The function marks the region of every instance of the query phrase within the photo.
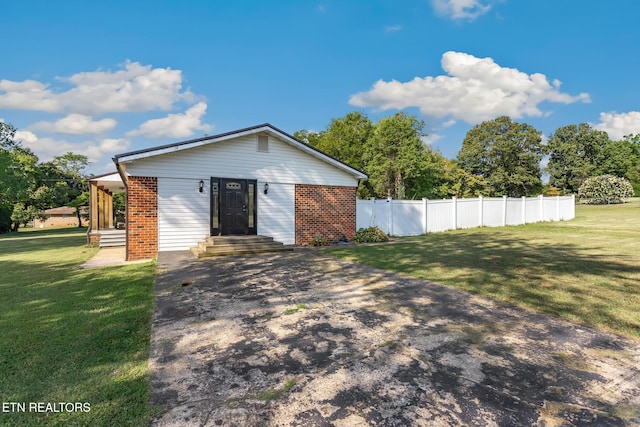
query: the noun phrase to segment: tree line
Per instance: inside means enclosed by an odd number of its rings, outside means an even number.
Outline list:
[[[84,171],[90,165],[86,156],[70,152],[56,157],[47,162],[40,162],[38,158],[30,149],[23,146],[14,139],[16,130],[11,124],[0,122],[0,232],[17,231],[19,226],[24,226],[35,218],[44,218],[44,210],[54,207],[65,206],[75,207],[80,223],[80,207],[88,204],[87,182]]]
[[[359,184],[358,195],[361,199],[370,197],[404,199],[492,196],[523,196],[577,194],[582,183],[590,177],[605,175],[624,178],[630,182],[636,195],[640,194],[640,134],[626,136],[621,140],[611,140],[606,132],[594,129],[585,123],[564,126],[558,129],[543,142],[542,133],[529,124],[516,122],[505,116],[478,124],[468,131],[456,159],[448,159],[425,143],[424,122],[411,115],[397,113],[373,123],[364,113],[356,111],[331,120],[326,129],[318,132],[300,130],[294,133],[294,137],[369,175],[369,179]],[[33,152],[14,140],[16,130],[11,124],[0,122],[0,233],[18,229],[37,217],[42,217],[45,209],[61,206],[75,207],[80,221],[80,207],[88,205],[87,177],[85,171],[89,164],[87,157],[69,152],[42,163]],[[541,160],[548,155],[546,171],[550,182],[543,186]],[[117,198],[113,200],[121,209],[125,201]]]
[[[368,180],[361,183],[357,193],[361,199],[370,197],[403,199],[496,196],[519,197],[523,196],[576,194],[584,181],[590,177],[607,174],[630,180],[636,194],[640,194],[640,135],[630,135],[619,141],[611,140],[606,132],[594,129],[585,123],[560,127],[543,142],[542,133],[529,124],[516,122],[505,116],[478,124],[468,131],[456,158],[448,159],[424,143],[424,122],[404,113],[397,113],[373,123],[364,113],[355,111],[332,120],[326,129],[318,132],[301,130],[294,133],[294,137],[370,175]],[[546,172],[549,176],[549,183],[543,186],[541,161],[548,156]]]

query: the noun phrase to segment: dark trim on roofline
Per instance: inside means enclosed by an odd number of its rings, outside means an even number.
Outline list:
[[[120,158],[141,154],[149,153],[156,151],[167,149],[204,141],[220,138],[250,131],[264,127],[270,128],[276,132],[281,134],[320,154],[329,158],[355,171],[359,172],[368,177],[368,174],[347,164],[340,160],[314,147],[301,141],[288,133],[268,123],[265,123],[241,129],[210,136],[203,137],[159,146],[118,154],[113,157],[112,159],[118,166]],[[117,168],[119,173],[119,168]]]

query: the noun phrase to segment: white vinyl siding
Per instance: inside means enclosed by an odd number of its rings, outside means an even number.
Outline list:
[[[203,180],[205,184],[203,193],[198,192],[199,179],[158,178],[158,251],[187,250],[195,245],[210,233],[209,222],[210,215],[209,194],[209,180]]]
[[[166,154],[139,159],[126,164],[127,174],[134,176],[176,177],[206,180],[211,177],[255,179],[260,181],[272,183],[328,185],[345,186],[357,186],[357,179],[348,173],[293,146],[273,136],[269,136],[269,152],[257,152],[257,134],[242,137]]]
[[[268,152],[257,151],[258,135],[253,134],[192,148],[125,162],[126,171],[129,176],[158,177],[158,251],[187,250],[210,234],[210,177],[257,180],[257,234],[269,236],[285,244],[295,244],[295,184],[346,186],[355,187],[359,181],[351,174],[271,135],[268,139]],[[200,179],[205,183],[203,193],[197,191]],[[269,183],[268,194],[264,194],[264,183]]]
[[[259,181],[257,186],[258,192],[258,224],[257,234],[273,237],[277,241],[287,244],[295,244],[295,185],[291,184],[285,184],[269,183],[269,188],[267,196],[263,193],[264,186],[264,182]]]
[[[210,206],[209,198],[210,190],[210,182],[205,180],[204,193],[199,193],[198,188],[199,180],[191,179],[158,178],[158,237],[159,251],[186,250],[195,246],[209,234]],[[270,183],[267,196],[263,193],[264,183],[260,180],[257,184],[258,198],[257,202],[258,214],[258,234],[272,237],[277,241],[287,244],[295,244],[295,185]]]

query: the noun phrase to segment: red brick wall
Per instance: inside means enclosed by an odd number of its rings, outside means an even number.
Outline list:
[[[153,258],[157,256],[158,246],[158,209],[157,186],[157,178],[153,177],[145,177],[129,176],[128,181],[126,210],[127,256],[127,260],[136,260]]]
[[[88,244],[92,246],[96,246],[99,245],[100,241],[100,234],[96,233],[90,233],[88,236]]]
[[[296,245],[303,245],[310,244],[313,238],[317,236],[323,237],[332,242],[338,242],[344,235],[349,241],[354,238],[356,230],[356,187],[309,185],[295,184],[295,237]]]

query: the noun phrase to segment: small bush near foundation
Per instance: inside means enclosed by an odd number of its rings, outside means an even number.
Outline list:
[[[617,177],[612,175],[603,175],[589,178],[587,178],[580,187],[578,196],[582,200],[587,200],[591,203],[598,204],[625,203],[626,199],[633,196],[634,192],[633,188],[629,181],[624,178]]]
[[[329,241],[325,238],[321,236],[316,236],[312,238],[311,244],[314,246],[329,246]]]
[[[362,228],[357,231],[355,236],[354,241],[358,243],[368,243],[385,242],[389,240],[389,238],[387,234],[383,232],[380,228],[376,227],[370,227],[366,228]]]

